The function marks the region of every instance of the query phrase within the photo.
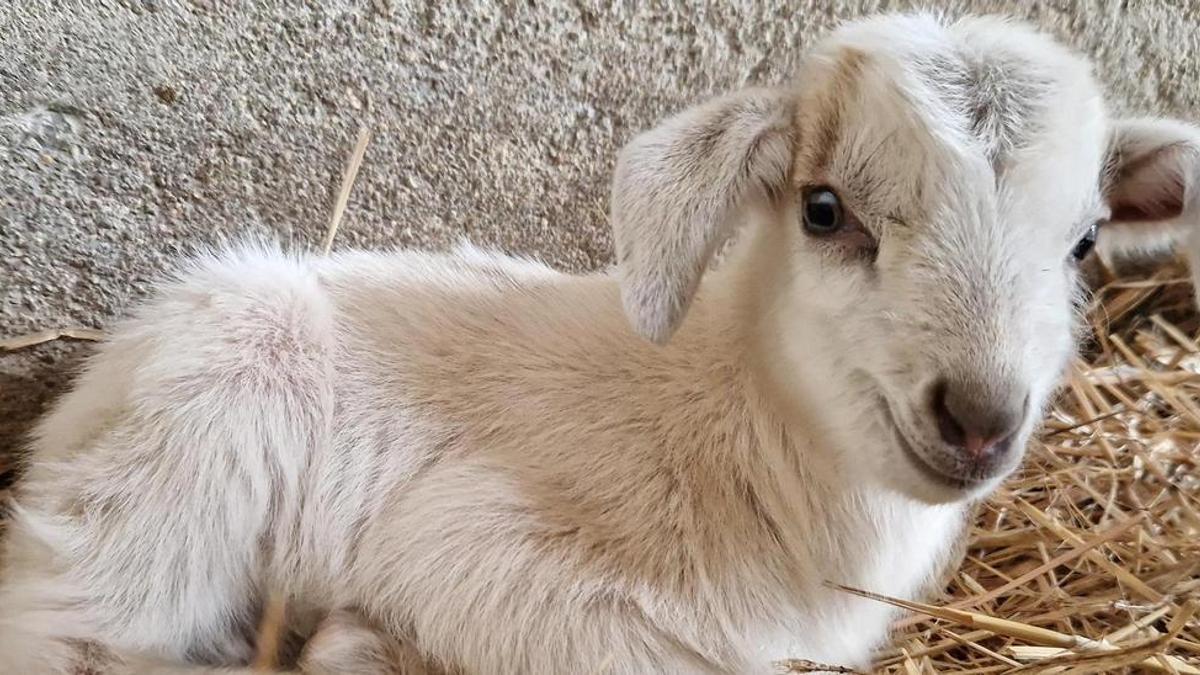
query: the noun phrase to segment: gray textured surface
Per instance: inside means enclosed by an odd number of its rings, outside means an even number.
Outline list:
[[[731,2],[707,7],[584,8],[581,3],[461,2],[461,9],[388,0],[244,3],[218,0],[0,0],[0,337],[64,324],[102,327],[145,293],[148,283],[178,255],[200,244],[251,234],[269,234],[298,247],[314,246],[323,233],[344,164],[360,124],[370,124],[375,134],[339,235],[338,246],[442,245],[462,235],[574,269],[602,267],[611,255],[605,213],[608,174],[617,145],[662,114],[713,92],[789,77],[808,43],[839,19],[911,4],[868,0]],[[945,6],[1029,17],[1093,56],[1118,108],[1200,117],[1200,67],[1193,58],[1200,38],[1200,7],[1187,0],[1000,2],[978,0]],[[57,343],[0,356],[0,453],[7,451],[68,377],[87,345]]]

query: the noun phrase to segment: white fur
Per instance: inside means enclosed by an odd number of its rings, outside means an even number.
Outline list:
[[[909,598],[925,592],[949,562],[970,500],[985,496],[1013,466],[1072,348],[1073,242],[1105,208],[1102,176],[1110,129],[1086,65],[1044,37],[1001,21],[900,16],[850,25],[819,46],[794,85],[715,99],[638,138],[623,152],[613,188],[620,275],[577,276],[469,247],[444,255],[409,252],[293,257],[264,246],[203,256],[114,331],[38,431],[6,541],[0,585],[0,672],[171,672],[247,663],[257,615],[270,591],[288,595],[292,630],[315,637],[298,665],[307,672],[585,673],[765,673],[787,656],[862,667],[885,637],[892,610],[830,589],[830,581]],[[939,441],[926,404],[931,379],[945,372],[964,379],[987,401],[1029,395],[1016,447],[987,478],[957,487],[927,478],[896,446],[899,432],[931,463],[957,461]],[[803,234],[796,195],[813,183],[836,185],[879,245],[872,259]],[[736,243],[707,275],[708,259],[732,236]]]

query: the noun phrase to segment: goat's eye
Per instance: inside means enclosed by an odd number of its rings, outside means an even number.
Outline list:
[[[1093,223],[1086,233],[1076,244],[1072,251],[1072,256],[1078,261],[1084,260],[1093,249],[1096,243],[1098,231],[1098,223]]]
[[[809,233],[818,236],[833,234],[841,229],[845,223],[845,214],[839,198],[831,189],[824,187],[816,187],[808,190],[803,196],[803,222],[805,230]]]

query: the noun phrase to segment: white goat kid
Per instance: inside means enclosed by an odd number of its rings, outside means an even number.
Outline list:
[[[244,250],[202,259],[117,329],[38,431],[6,543],[0,602],[0,672],[173,672],[247,663],[255,620],[270,589],[288,595],[292,630],[303,636],[333,612],[298,663],[307,672],[579,673],[584,672],[765,673],[786,656],[862,667],[885,636],[892,610],[829,589],[827,580],[905,597],[921,594],[949,562],[970,501],[988,494],[1014,467],[1073,348],[1076,266],[1100,222],[1196,221],[1192,189],[1200,134],[1177,123],[1108,121],[1087,64],[1047,38],[998,20],[891,16],[849,25],[821,43],[791,86],[740,92],[693,108],[633,140],[618,161],[612,206],[620,275],[565,276],[540,265],[466,249],[453,254],[360,253],[301,260],[270,250]],[[719,266],[703,275],[713,253],[741,229]]]

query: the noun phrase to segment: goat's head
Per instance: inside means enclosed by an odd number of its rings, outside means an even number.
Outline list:
[[[1200,218],[1191,190],[1199,173],[1200,132],[1167,120],[1110,121],[1087,63],[1029,28],[993,19],[968,19],[946,24],[933,16],[886,16],[849,25],[828,38],[811,54],[793,86],[746,91],[698,105],[634,139],[622,152],[616,172],[612,209],[624,304],[636,330],[653,341],[666,342],[683,320],[709,259],[747,212],[768,215],[754,224],[751,323],[772,379],[804,409],[827,412],[820,421],[843,461],[906,493],[935,503],[985,494],[1019,463],[1027,440],[1074,349],[1078,293],[1077,262],[1089,252],[1098,229],[1147,222],[1190,223]]]

